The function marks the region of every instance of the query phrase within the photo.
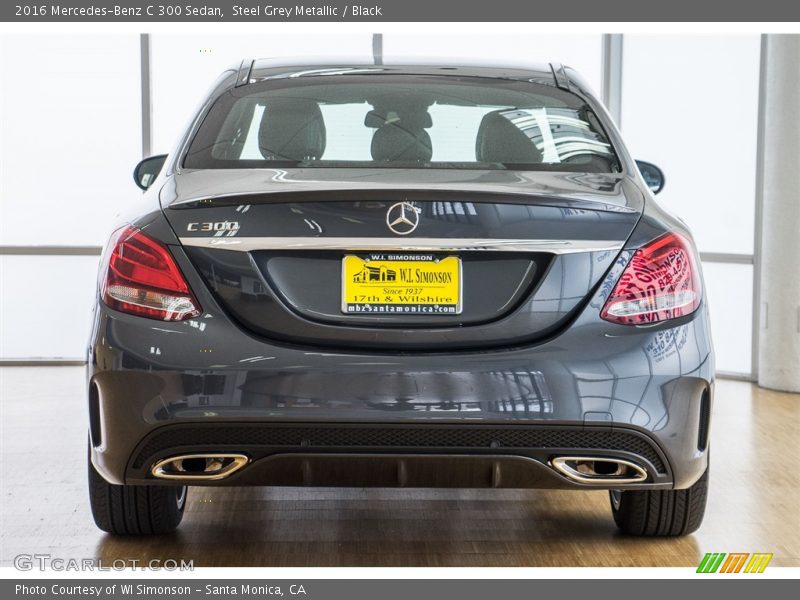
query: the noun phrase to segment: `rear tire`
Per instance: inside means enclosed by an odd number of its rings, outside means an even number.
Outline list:
[[[708,467],[699,480],[687,490],[657,490],[611,491],[610,496],[613,517],[621,532],[628,535],[648,537],[657,536],[683,536],[696,531],[701,525],[706,507],[709,472]]]
[[[174,531],[182,520],[187,492],[186,486],[153,486],[113,485],[105,481],[89,460],[88,465],[89,494],[92,513],[95,523],[101,530],[118,535],[145,535],[162,534]]]

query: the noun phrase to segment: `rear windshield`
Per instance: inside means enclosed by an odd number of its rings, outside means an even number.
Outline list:
[[[183,164],[187,168],[267,168],[312,167],[555,170],[590,172],[617,172],[617,158],[595,115],[580,97],[553,86],[501,79],[375,75],[371,76],[328,77],[266,81],[236,88],[222,95],[214,104],[191,143]]]

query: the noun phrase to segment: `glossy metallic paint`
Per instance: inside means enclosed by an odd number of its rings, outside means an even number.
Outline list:
[[[237,82],[238,67],[222,75],[154,185],[126,219],[169,246],[203,309],[201,317],[178,323],[153,321],[117,312],[97,301],[89,346],[87,376],[99,431],[90,453],[94,465],[110,483],[142,483],[130,460],[143,439],[164,428],[196,424],[250,424],[267,423],[408,425],[438,423],[457,427],[478,424],[527,425],[630,430],[646,435],[662,450],[670,469],[668,478],[641,486],[687,488],[705,472],[709,451],[698,449],[702,395],[713,391],[714,370],[707,302],[687,317],[646,327],[615,325],[598,318],[604,302],[635,249],[668,229],[688,235],[683,224],[653,202],[605,109],[568,67],[562,71],[572,92],[581,95],[599,116],[620,158],[622,173],[610,175],[492,171],[415,172],[412,184],[406,172],[394,170],[255,170],[244,173],[188,171],[180,168],[181,158],[210,105]],[[545,319],[528,303],[484,332],[494,339],[487,349],[462,336],[472,327],[441,327],[434,333],[402,327],[378,329],[354,322],[336,326],[313,322],[303,315],[303,308],[272,302],[284,333],[246,328],[219,300],[219,282],[201,274],[203,258],[178,240],[195,234],[180,230],[200,206],[210,221],[230,219],[238,207],[249,206],[244,219],[239,208],[240,235],[265,236],[264,225],[277,217],[281,230],[269,235],[290,235],[299,222],[280,217],[287,196],[316,221],[325,220],[323,234],[374,236],[369,227],[347,228],[316,194],[343,194],[344,215],[352,216],[347,194],[457,194],[464,197],[502,196],[507,204],[538,202],[536,217],[528,221],[524,237],[558,239],[568,229],[555,230],[558,219],[539,221],[550,212],[603,221],[609,229],[606,239],[623,243],[621,252],[586,253],[598,264],[593,276],[580,281],[576,300],[549,313]],[[275,66],[256,61],[248,75],[252,79],[334,76],[336,68],[351,73],[354,68],[424,73],[437,67]],[[552,71],[461,67],[446,72],[457,75],[508,77],[554,85]],[[483,218],[467,223],[468,237],[496,237]],[[246,480],[247,467],[224,483],[259,483],[258,478]],[[549,284],[544,276],[530,302]],[[560,478],[553,485],[581,487]],[[581,253],[558,258],[585,260]],[[370,345],[368,337],[389,343]]]

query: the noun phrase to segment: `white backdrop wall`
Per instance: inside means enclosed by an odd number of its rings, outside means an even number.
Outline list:
[[[131,170],[140,157],[143,140],[140,36],[5,36],[0,37],[0,132],[0,246],[101,246],[116,213],[139,193],[131,179]],[[660,200],[692,226],[701,251],[752,254],[759,47],[757,37],[624,36],[621,126],[635,156],[659,163],[667,173],[668,185]],[[97,256],[33,256],[5,253],[0,258],[0,360],[40,358],[82,359],[87,338]],[[333,47],[337,54],[372,60],[372,36],[365,34],[338,36],[196,36],[150,35],[152,153],[169,152],[198,102],[220,71],[246,57],[327,55]],[[458,36],[384,35],[382,52],[387,59],[437,56],[489,62],[562,62],[578,68],[599,94],[603,76],[602,35],[510,35]],[[706,275],[720,370],[749,374],[752,265],[706,264]],[[742,327],[728,326],[741,317]],[[694,142],[700,133],[708,144]],[[36,65],[36,77],[31,77],[31,65]],[[25,80],[25,86],[8,84]]]
[[[138,196],[138,189],[132,185],[131,169],[141,157],[141,104],[139,36],[2,35],[0,43],[0,246],[100,246],[116,214]],[[23,358],[83,357],[98,257],[4,255],[0,257],[0,359]]]
[[[666,173],[666,187],[658,197],[663,206],[683,219],[693,232],[701,254],[753,255],[756,182],[760,48],[760,36],[695,36],[685,35],[643,36],[625,35],[623,44],[621,128],[630,151],[637,157],[658,164]],[[718,370],[750,374],[752,370],[752,310],[753,266],[749,264],[722,264],[704,260],[704,271],[710,306]]]
[[[0,36],[0,77],[3,82],[0,98],[0,210],[4,218],[0,222],[0,245],[42,245],[85,246],[102,244],[106,233],[102,226],[139,194],[132,184],[131,168],[141,157],[141,111],[139,35],[114,36],[24,35]]]
[[[580,71],[596,92],[600,93],[602,77],[602,35],[533,35],[529,36],[509,35],[491,35],[479,36],[452,35],[430,36],[393,34],[384,36],[383,53],[387,59],[442,57],[461,59],[465,62],[473,59],[483,63],[510,64],[514,65],[523,64],[558,62],[569,65]]]
[[[372,62],[372,35],[364,33],[345,36],[252,35],[228,36],[151,35],[151,52],[153,153],[165,153],[171,150],[210,86],[221,72],[232,65],[238,65],[243,58],[292,57],[310,56],[315,57],[330,55],[333,48],[339,56],[355,57],[368,62]]]
[[[623,43],[622,108],[621,126],[629,149],[636,157],[659,164],[667,175],[667,185],[658,199],[683,218],[692,230],[701,252],[736,253],[752,254],[753,249],[760,51],[760,36],[626,36]]]

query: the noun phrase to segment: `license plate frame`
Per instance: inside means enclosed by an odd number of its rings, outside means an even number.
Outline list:
[[[461,315],[463,311],[463,268],[461,256],[453,255],[438,255],[423,253],[373,252],[375,253],[344,254],[341,265],[341,312],[348,315],[447,316]]]

